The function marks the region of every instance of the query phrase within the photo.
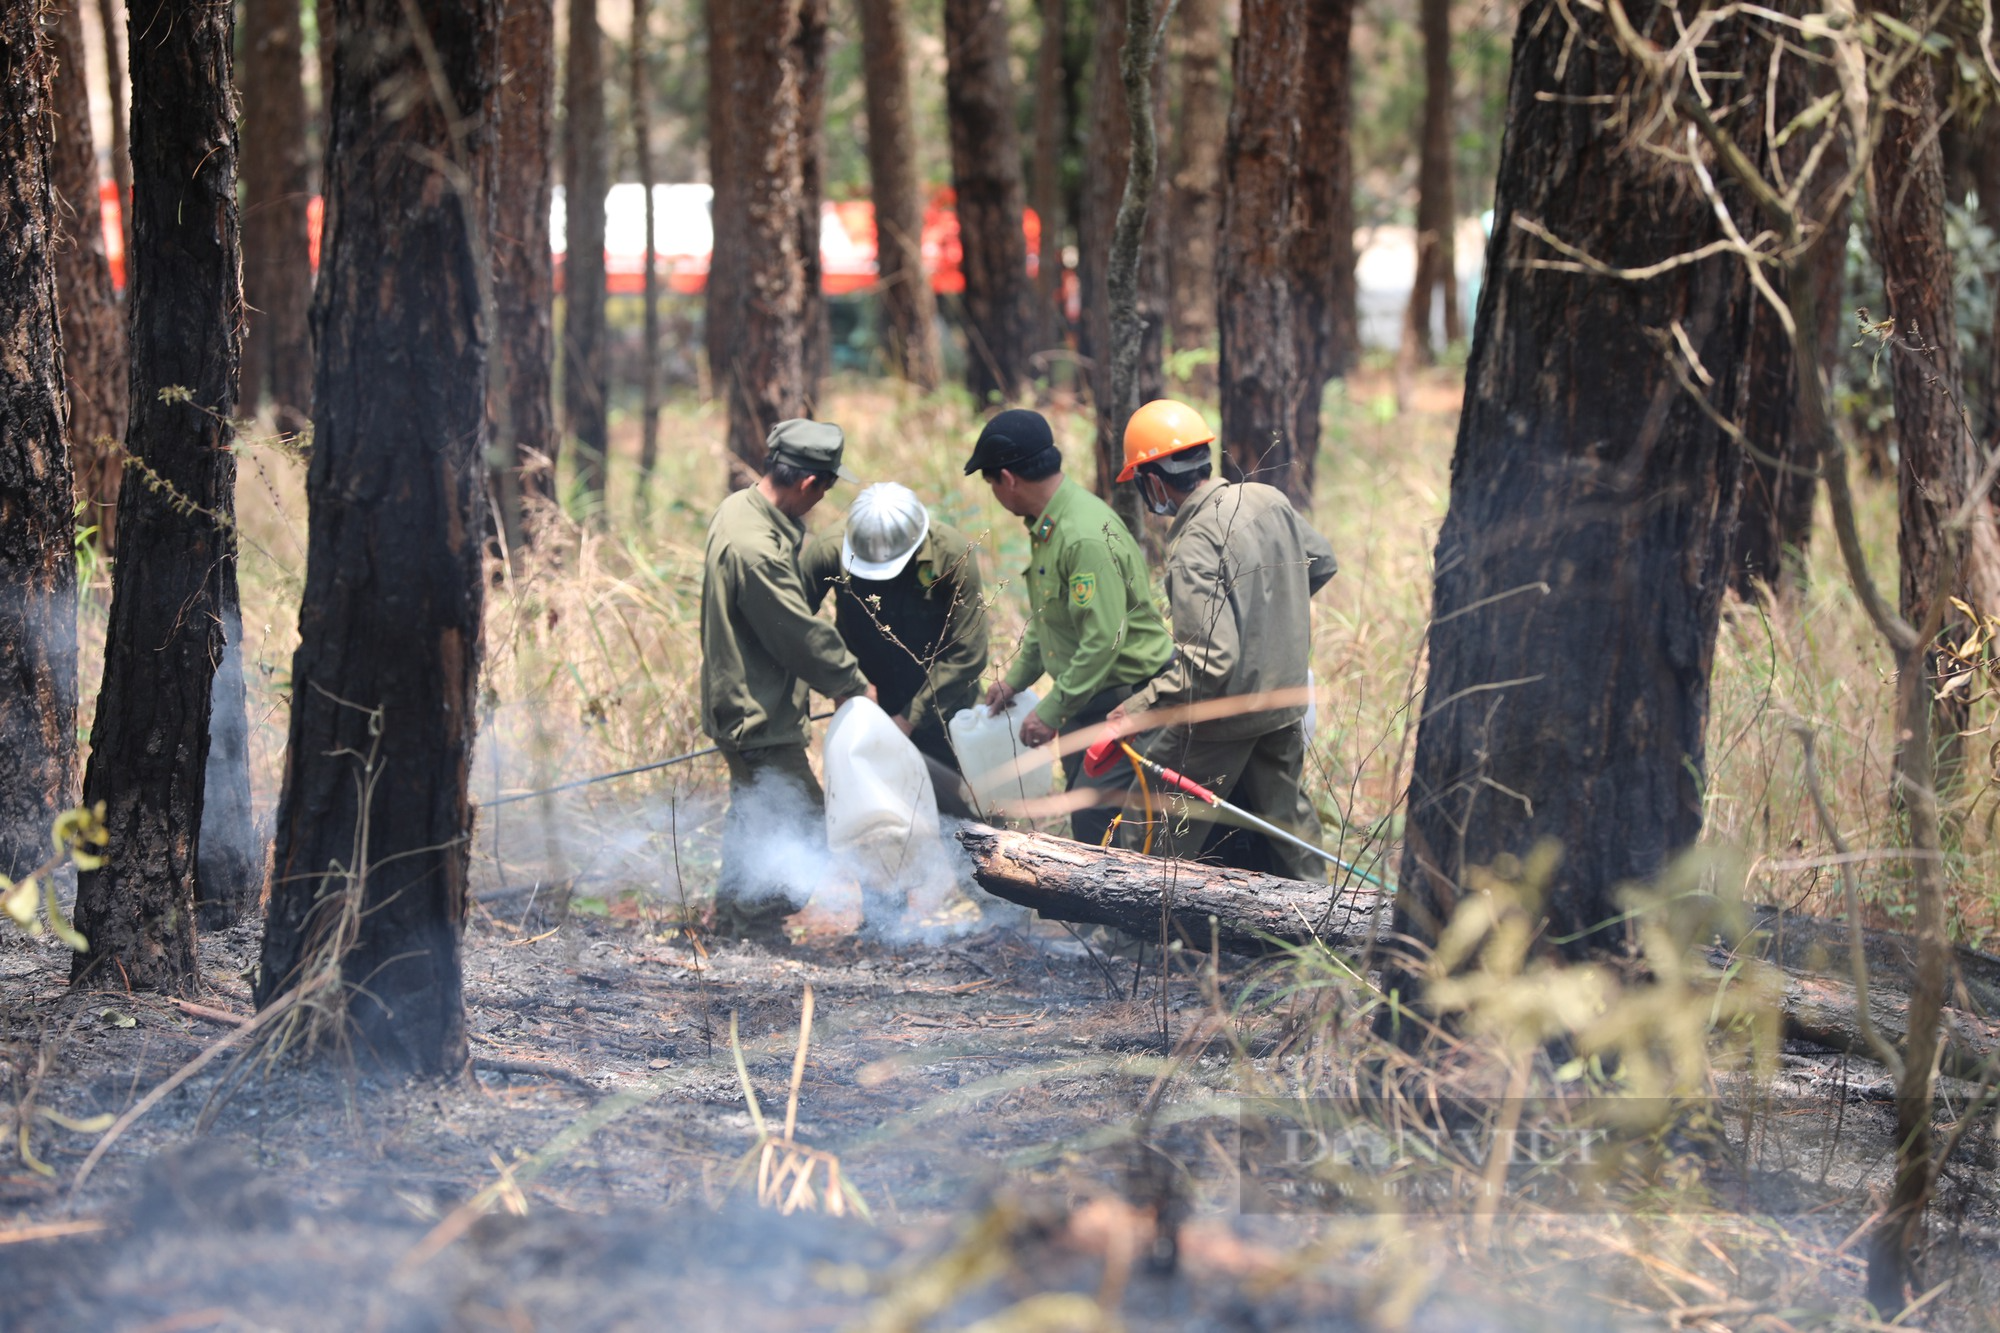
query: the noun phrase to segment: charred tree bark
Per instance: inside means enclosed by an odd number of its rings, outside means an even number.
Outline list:
[[[1740,415],[1752,300],[1740,265],[1727,258],[1692,264],[1645,283],[1530,268],[1552,251],[1524,228],[1535,225],[1613,266],[1645,265],[1714,240],[1718,224],[1690,182],[1605,121],[1600,98],[1625,89],[1631,73],[1599,16],[1533,0],[1517,27],[1495,215],[1452,474],[1451,504],[1438,541],[1426,701],[1418,732],[1396,921],[1398,934],[1429,944],[1449,918],[1474,867],[1516,875],[1534,848],[1552,839],[1562,857],[1540,892],[1550,948],[1572,958],[1622,947],[1615,888],[1653,877],[1699,834],[1709,676],[1740,474],[1740,451],[1679,383],[1654,332],[1677,323],[1714,381],[1708,397],[1718,413]],[[1663,17],[1649,5],[1631,13],[1643,32]],[[1416,978],[1401,968],[1392,983],[1408,991]],[[1717,45],[1710,68],[1723,68],[1731,53]]]
[[[1738,595],[1749,600],[1766,588],[1782,599],[1804,588],[1804,556],[1811,540],[1820,445],[1799,419],[1797,365],[1789,335],[1769,305],[1760,302],[1754,313],[1748,367],[1751,385],[1742,424],[1746,443],[1742,495],[1731,553],[1731,582]],[[1801,334],[1813,340],[1819,385],[1809,386],[1831,402],[1829,378],[1844,356],[1841,314],[1846,257],[1846,209],[1821,200],[1810,210],[1815,217],[1834,216],[1833,229],[1806,258],[1804,268],[1771,275],[1781,295],[1795,282],[1808,282],[1813,289],[1809,306],[1789,299],[1795,318],[1803,308],[1811,311],[1816,327]],[[1787,62],[1780,73],[1775,123],[1786,124],[1803,111],[1816,91],[1802,62]],[[1836,181],[1846,174],[1849,158],[1845,140],[1835,135],[1817,170],[1820,181]],[[1809,150],[1796,141],[1783,150],[1781,179],[1796,179]]]
[[[495,320],[490,414],[495,434],[491,475],[510,550],[533,539],[533,526],[523,522],[526,507],[554,504],[561,436],[556,425],[553,396],[554,340],[552,321],[553,282],[550,243],[555,73],[555,16],[553,0],[505,0],[501,29],[501,78],[495,91],[494,224],[490,242]]]
[[[1224,28],[1222,0],[1182,0],[1175,17],[1179,39],[1180,109],[1175,145],[1177,160],[1169,197],[1171,243],[1168,258],[1171,281],[1170,328],[1176,353],[1208,346],[1217,336],[1217,280],[1219,231],[1223,209],[1223,153],[1229,108],[1222,89]],[[1192,381],[1197,393],[1213,392],[1216,377],[1212,365],[1197,368]]]
[[[309,320],[312,285],[307,211],[310,197],[303,53],[299,0],[245,0],[242,140],[244,295],[248,316],[244,342],[241,404],[251,410],[268,395],[280,430],[289,433],[303,428],[309,418],[312,371]]]
[[[1028,377],[1028,294],[1023,226],[1024,192],[1016,119],[1015,88],[1009,68],[1007,6],[1000,0],[945,0],[943,15],[947,63],[946,102],[963,274],[967,342],[966,380],[976,402],[1011,401],[1018,397]]]
[[[1120,68],[1127,30],[1126,6],[1119,0],[1108,0],[1096,8],[1087,134],[1083,154],[1086,166],[1079,223],[1079,268],[1082,314],[1081,338],[1096,422],[1096,487],[1136,534],[1143,529],[1143,510],[1136,487],[1116,487],[1113,481],[1123,462],[1122,438],[1126,417],[1119,414],[1112,379],[1114,336],[1111,321],[1111,256],[1116,222],[1125,191],[1133,136]],[[1133,406],[1164,395],[1163,353],[1169,299],[1163,207],[1155,197],[1148,200],[1148,229],[1141,241],[1136,295],[1140,327]]]
[[[131,355],[129,446],[134,483],[124,490],[103,673],[84,784],[85,803],[104,802],[111,839],[104,868],[80,873],[75,917],[91,948],[74,959],[71,979],[188,992],[197,981],[194,908],[215,669],[225,653],[226,580],[235,559],[234,479],[229,420],[235,412],[242,317],[235,110],[231,73],[234,9],[139,0],[133,27],[151,34],[132,48],[134,207],[130,271]]]
[[[132,230],[131,213],[131,193],[132,181],[129,136],[128,94],[130,85],[124,46],[126,26],[125,9],[120,0],[98,0],[97,8],[105,44],[109,103],[111,110],[112,138],[110,154],[112,172],[117,188],[123,254],[127,256],[128,288]]]
[[[1321,408],[1326,382],[1347,369],[1355,358],[1357,341],[1349,67],[1353,0],[1322,0],[1307,7],[1299,121],[1298,170],[1288,261],[1294,287],[1293,310],[1303,376],[1302,394],[1294,400],[1289,430],[1293,449],[1287,491],[1299,506],[1311,505],[1321,433]]]
[[[0,380],[0,749],[8,758],[0,773],[0,874],[17,879],[46,860],[53,819],[74,802],[76,778],[77,665],[74,488],[65,439],[64,368],[56,275],[58,222],[52,179],[52,56],[36,5],[0,6],[0,358],[10,369]]]
[[[1297,500],[1295,423],[1308,390],[1307,349],[1293,333],[1303,321],[1295,306],[1306,294],[1294,281],[1290,249],[1300,181],[1297,169],[1305,42],[1305,8],[1280,0],[1244,0],[1235,54],[1234,93],[1229,117],[1225,199],[1219,257],[1219,383],[1222,444],[1246,478],[1278,486]]]
[[[1794,428],[1794,362],[1790,337],[1775,312],[1766,304],[1755,309],[1744,371],[1751,385],[1742,426],[1747,446],[1740,506],[1730,552],[1731,585],[1739,596],[1752,600],[1762,587],[1781,597],[1803,586],[1802,555],[1810,539],[1816,485],[1816,443]],[[1817,261],[1830,252],[1845,257],[1830,241],[1822,244],[1812,257]],[[1783,295],[1785,285],[1780,278],[1773,283]]]
[[[1959,417],[1963,380],[1958,346],[1952,259],[1945,242],[1942,158],[1937,140],[1934,77],[1930,60],[1907,62],[1892,89],[1893,100],[1874,159],[1869,213],[1896,335],[1889,355],[1897,444],[1899,610],[1909,624],[1923,625],[1938,590],[1947,541],[1946,524],[1973,486],[1978,470],[1977,448]],[[1989,504],[1980,506],[1952,590],[1982,612],[2000,608],[2000,543]],[[1960,736],[1970,723],[1965,691],[1937,702],[1933,721],[1948,781],[1955,771]],[[1871,7],[1919,27],[1926,23],[1923,10],[1889,0]],[[1943,636],[1961,635],[1968,623],[1954,611],[1946,613]],[[1932,653],[1928,674],[1934,690],[1948,669]]]
[[[712,147],[715,163],[715,250],[708,304],[710,328],[727,340],[710,354],[721,354],[716,390],[727,396],[733,485],[747,484],[763,470],[766,434],[777,421],[805,414],[805,277],[799,226],[803,173],[799,68],[795,59],[801,0],[746,0],[738,4],[710,6],[712,77],[724,80],[710,97]]]
[[[565,233],[563,347],[563,396],[568,433],[575,439],[577,480],[587,509],[597,518],[603,516],[608,439],[604,242],[605,238],[605,200],[609,189],[602,37],[592,0],[570,4],[564,95],[563,179],[565,188]]]
[[[652,84],[648,54],[651,42],[649,0],[633,0],[629,71],[629,87],[635,166],[643,197],[645,236],[643,249],[642,322],[640,360],[641,402],[639,459],[636,491],[638,510],[642,518],[648,511],[651,479],[657,463],[659,417],[661,408],[659,381],[659,328],[655,175],[652,150]]]
[[[81,15],[75,8],[56,9],[48,35],[53,39],[54,177],[58,225],[56,272],[62,319],[64,370],[69,403],[68,437],[75,474],[77,502],[85,506],[83,523],[96,528],[100,549],[115,550],[116,507],[123,465],[122,440],[126,423],[127,363],[125,318],[114,289],[104,243],[97,162],[91,124]]]
[[[1065,345],[1068,324],[1063,295],[1063,173],[1069,129],[1065,91],[1064,60],[1068,34],[1068,0],[1039,0],[1041,30],[1035,71],[1034,142],[1029,188],[1030,203],[1039,221],[1033,316],[1028,328],[1036,349],[1030,360],[1044,380],[1053,381],[1053,362],[1045,358]]]
[[[1447,344],[1463,337],[1456,285],[1452,175],[1453,129],[1450,0],[1421,0],[1425,85],[1419,153],[1416,269],[1402,336],[1400,371],[1435,363],[1431,318],[1436,298],[1442,292],[1444,333]]]
[[[802,350],[804,415],[812,415],[830,359],[830,331],[824,294],[820,234],[824,171],[824,131],[826,84],[827,0],[800,0],[797,36],[791,55],[798,80],[800,184],[798,211],[798,251],[802,268]]]
[[[905,5],[902,0],[856,0],[863,52],[868,158],[876,230],[878,278],[883,303],[883,350],[891,371],[926,393],[936,388],[941,378],[935,295],[923,267],[921,249],[923,209],[916,166]]]
[[[1123,424],[1142,403],[1141,367],[1150,328],[1152,346],[1147,379],[1159,382],[1165,310],[1159,302],[1142,309],[1140,293],[1147,241],[1153,242],[1154,297],[1160,296],[1166,262],[1160,245],[1157,130],[1161,87],[1155,80],[1156,33],[1153,0],[1126,0],[1125,34],[1119,57],[1119,82],[1130,132],[1126,176],[1114,222],[1106,268],[1109,330],[1109,410],[1122,438]],[[1129,511],[1128,526],[1139,507],[1123,492]],[[1135,534],[1144,530],[1133,524]]]
[[[711,213],[717,240],[723,239],[722,224],[738,222],[744,214],[743,192],[748,184],[736,167],[735,127],[743,26],[730,7],[717,3],[703,3],[707,43],[706,123],[712,188]],[[742,319],[744,252],[735,244],[713,245],[705,289],[703,337],[711,394],[721,396],[729,413],[735,412],[734,363]],[[728,485],[733,489],[752,483],[761,467],[762,455],[750,460],[740,453],[733,425],[729,437]]]
[[[481,181],[486,130],[464,110],[484,105],[499,70],[498,0],[340,0],[328,181],[340,223],[325,254],[315,305],[318,366],[314,452],[308,477],[310,540],[270,905],[255,997],[266,1006],[311,972],[337,965],[347,984],[347,1022],[363,1058],[429,1073],[455,1074],[467,1063],[459,947],[467,898],[468,768],[476,723],[483,592],[481,500],[488,333],[479,290],[488,201],[463,183]]]
[[[250,774],[246,684],[242,662],[242,629],[236,565],[233,559],[222,564],[220,607],[223,624],[223,653],[216,667],[211,688],[208,755],[204,770],[202,814],[196,864],[195,893],[197,924],[201,930],[218,930],[255,913],[262,888],[265,848],[256,835]]]

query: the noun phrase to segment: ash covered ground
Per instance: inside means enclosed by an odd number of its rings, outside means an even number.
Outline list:
[[[449,1086],[358,1076],[331,1063],[212,1064],[134,1124],[78,1191],[69,1188],[97,1136],[61,1124],[121,1111],[234,1029],[159,997],[67,988],[67,955],[51,942],[0,937],[0,1029],[29,1149],[54,1175],[16,1155],[0,1178],[0,1327],[13,1330],[942,1329],[1566,1328],[1747,1325],[1857,1312],[1862,1262],[1851,1239],[1887,1155],[1888,1106],[1869,1095],[1880,1076],[1821,1052],[1791,1051],[1779,1076],[1799,1109],[1760,1121],[1758,1213],[1508,1217],[1485,1236],[1462,1218],[1254,1214],[1240,1208],[1235,1100],[1245,1057],[1276,1077],[1312,1077],[1296,1044],[1300,1007],[1242,960],[1177,953],[1163,991],[1159,960],[991,905],[893,944],[859,940],[837,910],[816,913],[789,947],[698,942],[681,929],[681,873],[695,902],[713,865],[714,810],[678,803],[667,815],[604,803],[570,808],[560,827],[487,825],[465,958],[472,1076]],[[821,1174],[814,1206],[785,1214],[756,1200],[756,1136],[731,1051],[730,1014],[764,1116],[783,1121],[808,983],[817,1009],[799,1092],[795,1142],[833,1156],[869,1214],[827,1215]],[[1976,1168],[1940,1204],[1940,1255],[1958,1285],[1930,1309],[1949,1326],[1984,1327],[1995,1208]],[[206,1008],[246,1017],[258,929],[252,924],[203,939]]]

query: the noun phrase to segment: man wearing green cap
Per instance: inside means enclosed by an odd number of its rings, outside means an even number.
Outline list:
[[[1025,521],[1032,542],[1027,577],[1031,616],[1021,646],[1004,678],[989,688],[985,702],[998,709],[1046,673],[1051,677],[1049,692],[1022,726],[1022,742],[1034,746],[1098,723],[1166,666],[1173,653],[1172,639],[1150,593],[1143,554],[1121,519],[1101,499],[1063,475],[1061,455],[1046,419],[1032,410],[1012,409],[994,416],[983,429],[964,472],[981,474],[1002,506]],[[1093,802],[1072,811],[1072,837],[1094,845],[1102,842],[1133,775],[1123,759],[1100,778],[1082,772],[1083,747],[1063,757],[1066,785],[1072,793],[1092,789]]]
[[[716,891],[716,929],[726,935],[774,937],[797,907],[786,887],[783,861],[758,854],[782,841],[768,836],[790,823],[810,839],[820,834],[824,794],[806,758],[809,693],[815,690],[838,703],[855,696],[876,695],[833,626],[811,613],[797,558],[805,532],[802,521],[836,479],[856,480],[842,465],[844,433],[831,423],[787,419],[769,432],[765,472],[756,485],[733,493],[719,506],[708,528],[702,596],[702,725],[722,753],[730,773],[731,806],[725,822],[721,876]]]

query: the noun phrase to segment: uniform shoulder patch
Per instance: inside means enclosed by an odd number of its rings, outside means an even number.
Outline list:
[[[1080,572],[1072,575],[1069,587],[1072,604],[1077,607],[1088,607],[1094,600],[1097,584],[1097,576],[1095,572]]]

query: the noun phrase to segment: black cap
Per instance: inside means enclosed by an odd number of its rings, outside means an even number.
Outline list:
[[[1050,424],[1040,413],[1026,409],[1009,409],[996,415],[984,425],[964,470],[965,474],[1008,469],[1037,456],[1055,444]]]

